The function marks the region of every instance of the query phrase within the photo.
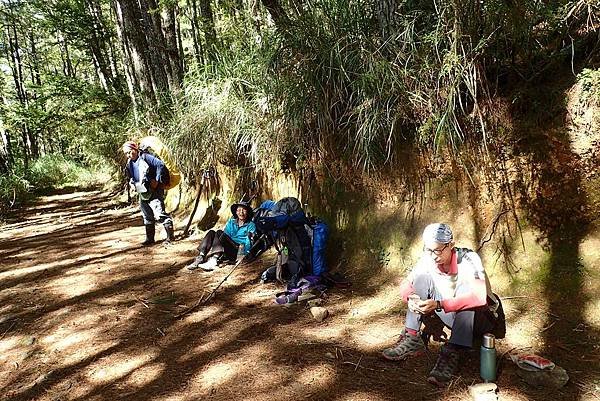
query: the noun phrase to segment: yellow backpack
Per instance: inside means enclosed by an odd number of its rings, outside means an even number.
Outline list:
[[[181,174],[173,160],[173,159],[168,149],[158,137],[154,136],[146,136],[140,140],[140,150],[150,153],[159,158],[163,161],[169,173],[169,183],[164,185],[166,190],[170,189],[178,185],[181,180]]]

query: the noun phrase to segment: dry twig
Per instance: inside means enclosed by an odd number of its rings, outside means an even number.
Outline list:
[[[7,333],[15,326],[16,322],[13,322],[10,326],[2,335],[1,337],[0,335],[0,341],[4,338]]]

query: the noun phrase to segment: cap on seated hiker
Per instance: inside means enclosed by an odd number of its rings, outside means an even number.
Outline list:
[[[232,214],[234,217],[238,217],[237,216],[236,212],[238,207],[242,207],[246,209],[247,210],[248,220],[252,219],[253,215],[253,210],[249,203],[250,202],[240,201],[240,202],[232,204],[231,209]]]
[[[423,233],[423,241],[426,243],[433,242],[437,242],[441,244],[447,244],[453,241],[453,234],[451,229],[449,225],[442,223],[433,223],[428,225],[425,229]]]
[[[126,141],[122,146],[123,153],[124,151],[126,154],[129,150],[133,150],[138,151],[139,149],[137,143],[133,141]]]

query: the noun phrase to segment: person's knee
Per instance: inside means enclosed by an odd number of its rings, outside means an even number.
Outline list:
[[[423,299],[428,299],[433,297],[434,291],[434,284],[432,279],[429,274],[419,274],[414,277],[413,282],[413,288],[415,289],[415,293],[419,295]]]

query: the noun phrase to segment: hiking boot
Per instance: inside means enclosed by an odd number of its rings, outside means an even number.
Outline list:
[[[149,246],[154,244],[155,242],[155,238],[154,240],[155,234],[155,228],[154,224],[148,224],[144,226],[145,228],[146,237],[145,240],[140,244],[143,246]]]
[[[168,222],[164,224],[164,228],[167,236],[166,241],[167,243],[171,243],[175,241],[175,237],[173,224],[172,222]]]
[[[200,255],[196,257],[192,263],[186,266],[187,269],[191,271],[192,271],[198,268],[201,264],[205,262],[205,256],[201,254]]]
[[[461,351],[446,345],[441,348],[439,356],[434,367],[429,374],[427,381],[438,386],[442,386],[451,380],[458,370],[461,355]]]
[[[212,271],[217,267],[218,263],[218,257],[216,256],[211,256],[206,262],[202,263],[201,263],[197,266],[204,271],[208,272]]]
[[[423,341],[420,335],[414,336],[404,332],[400,337],[397,343],[393,347],[385,349],[382,353],[384,358],[392,361],[404,360],[411,357],[415,357],[423,355],[426,349]]]

